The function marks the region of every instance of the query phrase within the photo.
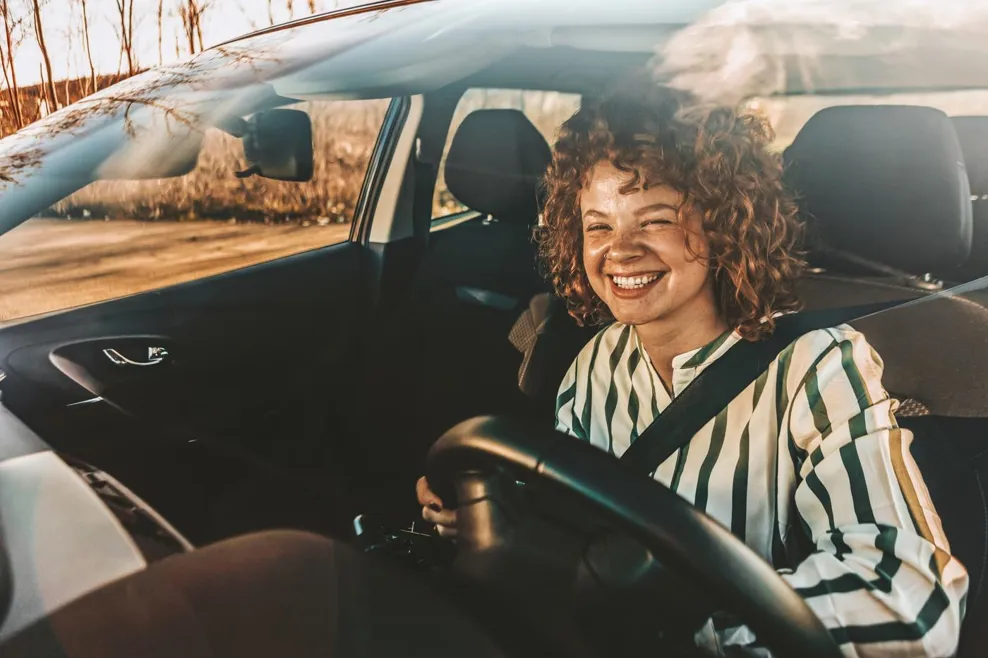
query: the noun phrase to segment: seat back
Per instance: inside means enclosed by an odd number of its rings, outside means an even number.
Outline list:
[[[415,476],[422,475],[427,448],[447,429],[464,419],[486,413],[507,413],[529,405],[514,383],[521,357],[508,342],[509,328],[533,295],[548,288],[537,269],[533,232],[538,220],[541,183],[552,154],[546,140],[519,110],[477,110],[466,117],[454,136],[446,159],[445,176],[449,191],[466,206],[482,213],[484,217],[432,232],[407,297],[396,306],[381,346],[376,351],[364,401],[370,408],[357,414],[362,418],[358,431],[372,442],[385,435],[400,436],[401,441],[388,441],[388,454],[367,453],[370,470],[388,471],[388,485],[407,498]],[[387,413],[375,408],[374,399],[386,400]],[[388,487],[375,483],[382,492]]]
[[[422,259],[411,296],[416,308],[426,310],[425,315],[438,318],[448,327],[448,323],[477,325],[470,318],[481,309],[480,315],[514,317],[535,293],[547,287],[537,268],[533,230],[538,221],[542,179],[551,158],[550,148],[542,135],[520,111],[508,109],[477,110],[465,118],[454,136],[446,159],[445,176],[448,189],[462,204],[482,213],[483,217],[431,233],[428,250]]]
[[[988,470],[988,293],[976,290],[957,295],[943,295],[925,273],[955,271],[971,250],[972,220],[971,195],[960,147],[949,118],[934,109],[877,106],[830,108],[813,117],[786,152],[786,179],[800,197],[800,208],[812,230],[810,261],[820,269],[800,280],[799,295],[807,308],[824,308],[900,299],[910,301],[897,308],[851,323],[864,333],[884,361],[883,385],[895,396],[913,401],[897,414],[900,423],[915,433],[911,451],[923,475],[953,551],[971,576],[960,656],[981,655],[988,636],[988,603],[983,593],[988,531],[988,508],[983,483]],[[827,250],[833,247],[903,271],[904,277],[851,269]]]
[[[843,106],[826,108],[811,117],[785,152],[785,181],[797,195],[800,211],[810,230],[811,259],[817,266],[840,271],[842,264],[829,257],[826,249],[839,249],[917,275],[953,268],[966,260],[970,252],[972,229],[970,191],[961,149],[952,123],[945,114],[931,107],[891,106]]]
[[[521,111],[508,109],[477,110],[466,117],[454,136],[446,159],[445,176],[449,191],[463,204],[482,213],[484,217],[433,233],[412,291],[414,323],[418,328],[422,374],[418,386],[419,396],[442,401],[429,416],[427,431],[434,433],[433,440],[454,423],[478,414],[510,411],[523,399],[512,384],[520,358],[508,341],[508,334],[515,319],[534,294],[547,289],[547,284],[538,271],[533,233],[540,213],[542,180],[552,155],[546,140]]]
[[[897,106],[844,106],[824,109],[811,118],[785,153],[785,180],[798,196],[801,214],[810,228],[810,261],[817,269],[799,282],[798,293],[806,309],[846,306],[878,301],[930,299],[852,323],[863,331],[886,363],[885,385],[895,396],[914,399],[937,415],[969,417],[988,416],[988,386],[984,383],[988,359],[988,297],[977,292],[959,296],[937,296],[938,286],[925,273],[954,269],[967,258],[971,248],[972,216],[969,185],[958,140],[949,117],[932,108]],[[833,254],[835,249],[902,272],[901,277],[853,268]]]

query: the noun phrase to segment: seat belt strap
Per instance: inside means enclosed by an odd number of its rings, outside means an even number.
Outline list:
[[[801,336],[814,330],[833,327],[891,308],[910,300],[898,300],[856,306],[797,313],[783,316],[776,320],[776,328],[771,336],[758,342],[742,341],[735,345],[697,376],[641,434],[619,460],[633,471],[651,476],[657,468],[679,449],[691,441],[698,432],[761,375],[785,349]]]

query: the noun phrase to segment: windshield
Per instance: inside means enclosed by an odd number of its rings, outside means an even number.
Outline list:
[[[142,73],[81,100],[0,141],[0,234],[31,220],[14,234],[0,239],[0,253],[8,264],[23,263],[23,245],[37,244],[39,223],[90,220],[132,222],[134,231],[147,222],[208,222],[212,225],[313,229],[304,242],[286,233],[258,252],[258,260],[295,252],[299,244],[322,246],[347,238],[374,148],[385,126],[388,106],[409,98],[457,95],[458,105],[441,138],[421,143],[417,160],[438,170],[438,183],[432,191],[432,218],[439,219],[471,211],[445,188],[445,154],[463,117],[477,109],[510,108],[523,112],[551,144],[564,118],[623,79],[645,71],[660,83],[684,88],[712,102],[744,104],[767,118],[775,131],[775,148],[782,152],[818,110],[837,105],[906,105],[937,108],[952,116],[988,116],[988,9],[963,1],[909,3],[908,12],[893,3],[863,0],[785,2],[781,0],[579,2],[510,0],[459,2],[444,0],[356,12],[261,33],[204,51],[188,61]],[[311,176],[305,181],[266,176],[246,155],[247,142],[258,118],[275,110],[293,110],[307,117],[315,157]],[[0,312],[0,321],[65,307],[63,302],[39,304],[29,295]],[[185,274],[160,274],[156,287],[223,270],[175,267]],[[73,262],[55,249],[42,262],[50,273]],[[80,304],[106,297],[96,286],[91,294],[75,297]],[[25,281],[7,281],[8,290],[25,288]],[[78,227],[80,245],[95,240]],[[72,244],[67,232],[56,244]],[[230,263],[251,264],[248,257]]]

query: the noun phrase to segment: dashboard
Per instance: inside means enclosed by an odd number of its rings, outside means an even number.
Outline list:
[[[2,562],[0,570],[0,642],[64,605],[108,583],[145,568],[150,563],[173,554],[192,550],[191,544],[139,498],[112,477],[89,465],[58,455],[0,403],[0,547]]]

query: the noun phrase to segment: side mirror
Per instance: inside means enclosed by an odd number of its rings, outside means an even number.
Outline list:
[[[311,121],[307,113],[298,110],[275,109],[256,113],[246,121],[246,130],[242,137],[244,155],[250,166],[246,171],[236,174],[242,178],[255,174],[275,180],[302,182],[310,180],[313,174],[313,145]]]

